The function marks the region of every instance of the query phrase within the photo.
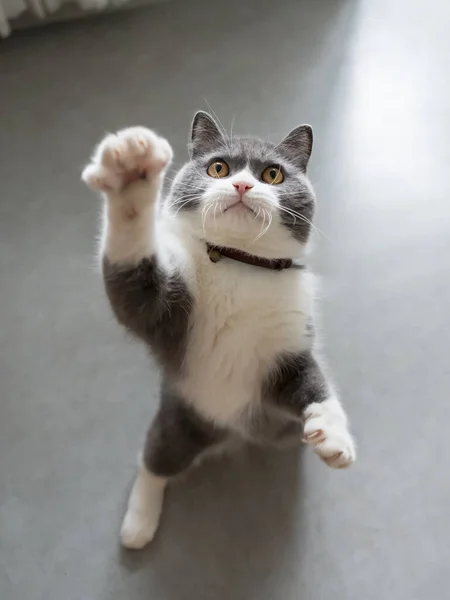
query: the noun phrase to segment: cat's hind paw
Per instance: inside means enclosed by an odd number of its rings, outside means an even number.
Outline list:
[[[132,183],[139,180],[149,180],[164,171],[172,160],[172,150],[168,142],[149,129],[142,127],[131,127],[106,136],[95,150],[90,163],[83,171],[82,178],[85,183],[93,189],[105,192],[119,192]]]
[[[154,515],[150,509],[146,511],[139,511],[132,508],[128,508],[121,528],[120,535],[121,542],[124,547],[130,549],[141,549],[149,543],[153,538],[159,525],[159,514]]]
[[[304,435],[303,439],[306,444],[310,445],[313,449],[326,464],[333,468],[346,468],[350,466],[355,462],[356,456],[356,450],[354,441],[348,429],[345,415],[335,399],[331,399],[320,403],[315,403],[307,407],[305,414]],[[335,410],[337,405],[340,410]]]
[[[131,491],[127,510],[122,525],[120,534],[122,545],[127,548],[132,549],[141,549],[153,539],[158,527],[163,504],[164,489],[166,484],[166,480],[156,476],[149,472],[141,461],[136,478]]]

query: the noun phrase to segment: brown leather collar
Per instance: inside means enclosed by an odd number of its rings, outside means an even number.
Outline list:
[[[219,261],[224,257],[250,265],[278,271],[291,268],[301,268],[304,266],[295,264],[292,259],[286,258],[270,259],[249,254],[234,248],[222,247],[213,245],[207,242],[207,250],[210,260],[215,263]]]

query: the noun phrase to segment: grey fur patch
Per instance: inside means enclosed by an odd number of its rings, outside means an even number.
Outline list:
[[[199,210],[201,202],[200,198],[205,191],[209,183],[207,174],[199,171],[196,162],[188,162],[179,173],[183,176],[179,181],[175,181],[171,188],[171,195],[170,199],[171,205],[174,211],[186,211]]]
[[[112,263],[105,257],[103,261],[103,272],[106,291],[114,312],[119,322],[136,336],[148,344],[165,370],[177,374],[182,367],[186,346],[192,302],[192,298],[183,279],[180,274],[168,276],[158,265],[155,257],[142,259],[137,266],[123,266]]]
[[[311,229],[311,224],[314,216],[315,206],[315,197],[310,185],[304,178],[299,178],[294,181],[292,179],[282,183],[279,187],[283,186],[279,193],[279,197],[282,207],[286,210],[280,210],[280,218],[282,223],[291,233],[296,240],[302,243],[306,243],[309,237]]]
[[[242,435],[251,442],[262,446],[273,445],[278,446],[285,445],[287,441],[293,440],[297,443],[303,432],[303,423],[295,420],[289,412],[281,409],[274,403],[270,400],[264,402],[259,405],[256,411],[254,407],[250,407],[242,419],[243,426],[241,427]]]
[[[219,429],[204,419],[185,401],[173,391],[163,386],[159,411],[149,429],[144,446],[143,459],[145,466],[153,473],[159,476],[170,477],[177,475],[190,467],[194,461],[205,452],[226,439],[227,433],[223,430]]]
[[[302,437],[304,425],[302,420],[303,412],[309,404],[326,400],[330,395],[330,391],[327,381],[316,360],[309,350],[298,354],[286,354],[279,357],[276,367],[269,374],[262,386],[261,395],[262,401],[257,410],[252,406],[242,415],[243,435],[252,442],[263,445],[285,446],[299,443]]]
[[[296,417],[302,417],[305,408],[312,403],[319,403],[330,397],[330,391],[328,383],[318,363],[310,351],[306,351],[298,354],[288,354],[279,358],[277,366],[269,376],[263,388],[263,397],[272,406],[286,411]]]

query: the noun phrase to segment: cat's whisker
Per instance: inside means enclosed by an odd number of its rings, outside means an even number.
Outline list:
[[[334,243],[328,236],[305,216],[297,212],[292,209],[288,209],[282,206],[279,206],[279,209],[285,212],[290,215],[294,218],[298,218],[304,222],[310,225],[316,233],[321,235],[331,243]],[[295,220],[294,223],[295,225]]]
[[[310,220],[301,213],[291,208],[287,208],[283,206],[280,206],[280,208],[291,213],[295,215],[299,218],[304,220],[312,224]]]
[[[175,207],[178,208],[185,205],[190,203],[199,199],[199,197],[198,196],[194,196],[188,197],[184,196],[182,200],[183,201],[177,201],[169,205],[169,208]]]
[[[170,209],[186,202],[190,202],[196,200],[200,200],[202,196],[198,194],[193,194],[189,195],[185,195],[180,199],[174,199],[170,202],[164,205],[168,209]]]
[[[201,192],[197,191],[196,192],[192,191],[187,193],[186,193],[181,197],[172,199],[172,202],[168,205],[173,206],[182,202],[185,200],[192,199],[194,198],[197,199],[201,198],[203,194]]]
[[[216,201],[214,208],[213,215],[213,219],[214,225],[215,227],[216,219],[216,212],[218,207],[218,203]]]
[[[197,195],[202,193],[202,190],[198,188],[194,187],[191,188],[187,187],[188,192],[183,194],[184,196],[188,196]],[[182,198],[175,198],[171,197],[170,199],[176,201],[182,200]]]
[[[260,233],[264,229],[266,221],[266,211],[263,207],[262,209],[262,213],[263,219],[260,229]],[[250,245],[252,245],[253,244],[255,240],[253,240]]]
[[[263,222],[262,227],[260,232],[252,241],[249,245],[250,246],[257,242],[260,239],[266,234],[272,222],[272,217],[271,212],[263,208]],[[266,219],[266,214],[268,218],[268,223],[266,227],[265,223]]]
[[[219,215],[223,214],[222,213],[222,208],[221,210],[222,202],[222,196],[220,193],[219,196],[218,196],[214,210],[213,216],[214,222],[214,227],[216,223],[216,209],[219,208]]]
[[[173,215],[174,217],[177,216],[179,212],[182,208],[188,204],[197,200],[200,200],[201,197],[199,196],[195,196],[189,198],[180,204],[177,209]],[[170,209],[171,208],[175,205],[174,204],[170,204],[168,208]]]
[[[304,220],[301,215],[300,215],[294,211],[293,211],[284,207],[280,206],[278,207],[281,211],[285,212],[294,218],[294,224],[296,223],[296,219],[299,218],[300,220]]]
[[[262,238],[267,232],[272,222],[272,216],[270,212],[271,211],[267,211],[268,221],[267,225],[265,227],[256,238],[255,242]]]
[[[202,228],[203,232],[203,236],[206,237],[205,226],[205,212],[207,208],[208,207],[204,207],[202,210],[201,215]]]
[[[169,202],[164,206],[168,209],[172,209],[174,206],[178,206],[180,204],[180,200],[176,199],[178,200],[173,200],[170,202]],[[181,202],[182,203],[185,201],[189,202],[190,201],[190,197],[186,199],[186,197],[184,197]]]
[[[293,213],[288,212],[288,214],[289,214],[293,217],[294,221],[294,227],[296,224],[297,216]]]
[[[264,230],[261,232],[255,241],[257,241],[265,235],[269,229],[272,223],[273,218],[271,213],[268,211],[267,210],[268,216],[268,223]]]
[[[205,222],[206,214],[205,214],[208,208],[208,205],[205,205],[202,209],[201,215],[201,219],[202,225],[203,233],[205,236]]]
[[[318,233],[316,226],[310,222],[307,218],[302,215],[284,207],[279,206],[279,209],[293,217],[294,221],[294,226],[297,218],[302,221],[310,225],[315,232],[316,233]]]
[[[264,230],[266,222],[266,215],[267,213],[265,209],[264,208],[262,209],[263,215],[263,222],[262,222],[260,230],[260,235],[263,230]],[[251,245],[257,240],[258,236],[255,237],[255,238],[250,245]]]
[[[185,206],[190,203],[190,200],[186,202],[185,201],[182,205],[181,204],[173,215],[173,217],[176,217],[179,211]]]
[[[202,226],[204,237],[206,237],[206,220],[208,212],[212,209],[213,205],[211,202],[210,204],[206,206],[206,207],[202,213]]]

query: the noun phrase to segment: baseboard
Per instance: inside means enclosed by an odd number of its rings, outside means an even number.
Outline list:
[[[74,3],[62,6],[60,10],[41,19],[27,11],[15,19],[11,20],[10,24],[13,31],[21,30],[36,27],[40,27],[52,23],[62,22],[77,19],[95,17],[99,17],[105,14],[147,6],[153,4],[159,4],[170,0],[131,0],[118,6],[113,6],[100,10],[93,10],[87,11],[82,9]]]

